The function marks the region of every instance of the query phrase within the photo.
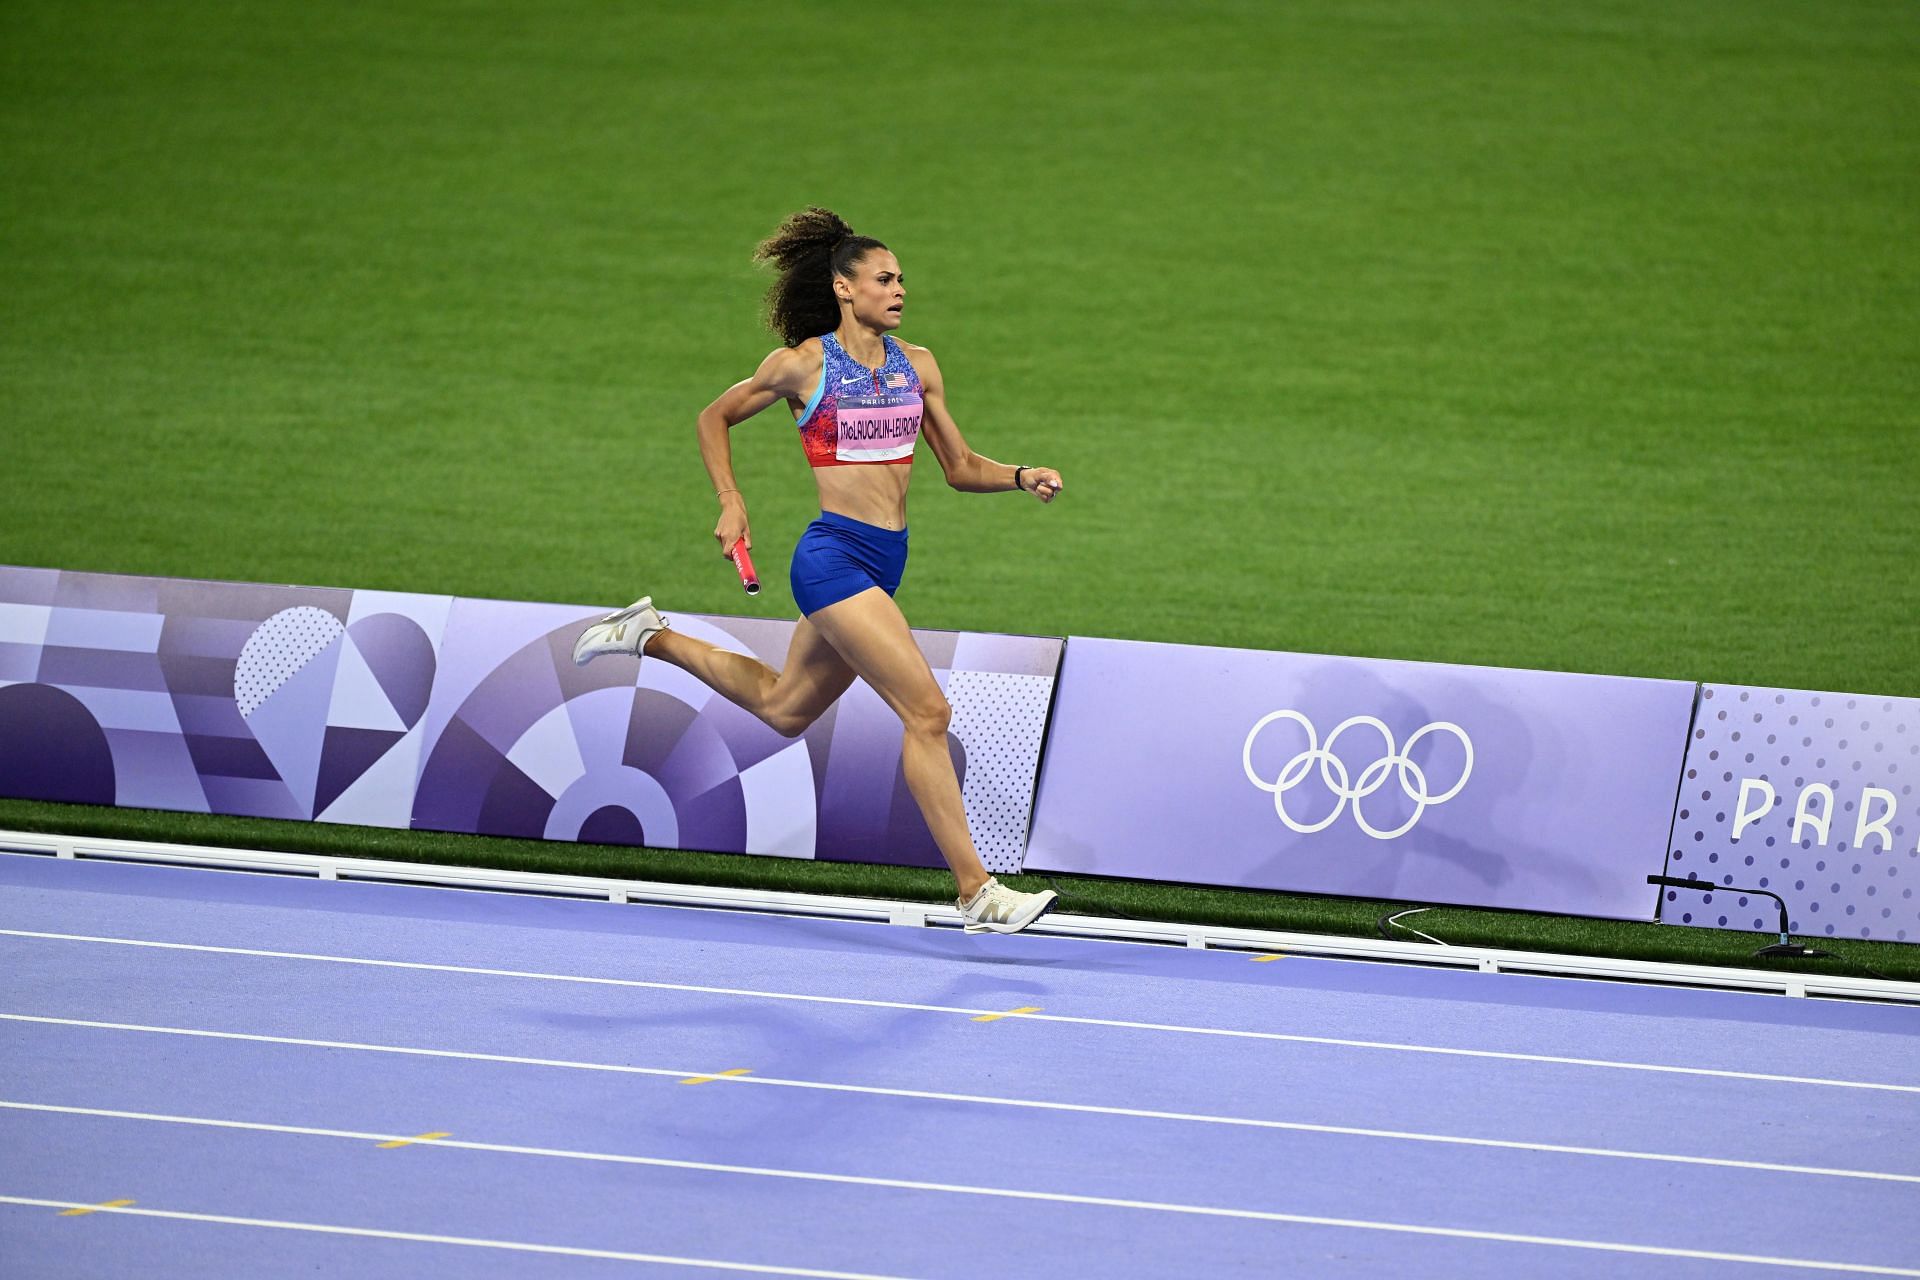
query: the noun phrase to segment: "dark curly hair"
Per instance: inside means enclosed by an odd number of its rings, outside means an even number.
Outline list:
[[[767,292],[767,324],[788,347],[836,329],[839,322],[839,305],[831,284],[834,275],[851,279],[857,264],[871,251],[888,247],[876,239],[855,234],[845,220],[826,208],[810,206],[787,217],[755,251],[754,261],[774,264],[778,274]]]

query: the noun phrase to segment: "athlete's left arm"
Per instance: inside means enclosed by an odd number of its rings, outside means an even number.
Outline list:
[[[1019,467],[991,460],[970,450],[947,408],[940,369],[929,349],[901,343],[920,378],[923,403],[922,435],[926,438],[952,489],[969,492],[996,492],[1018,488],[1031,493],[1043,502],[1050,502],[1064,489],[1060,474],[1051,468],[1028,466]]]

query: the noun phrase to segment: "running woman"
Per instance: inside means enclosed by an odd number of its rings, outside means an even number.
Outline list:
[[[987,873],[973,844],[946,739],[951,710],[894,599],[908,555],[906,497],[916,443],[923,433],[951,488],[969,492],[1021,490],[1048,504],[1064,490],[1057,470],[997,463],[971,451],[947,409],[940,369],[929,349],[894,339],[905,305],[904,275],[894,254],[826,209],[810,207],[788,217],[754,255],[778,271],[768,294],[769,325],[783,341],[750,377],[725,390],[698,418],[698,444],[721,508],[714,533],[723,555],[752,543],[746,504],[732,473],[729,430],[781,400],[789,406],[819,493],[821,515],[806,528],[792,556],[789,582],[802,614],[782,670],[673,631],[648,596],[584,629],[573,650],[576,663],[616,654],[657,658],[687,671],[785,736],[801,735],[859,676],[902,718],[905,779],[954,878],[967,931],[1019,932],[1053,905],[1056,894],[1014,892]]]

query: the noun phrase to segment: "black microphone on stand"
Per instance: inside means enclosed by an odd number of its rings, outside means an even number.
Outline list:
[[[1779,906],[1779,942],[1762,948],[1753,954],[1757,957],[1782,956],[1817,957],[1830,957],[1831,953],[1790,942],[1788,908],[1782,897],[1768,890],[1724,885],[1697,879],[1686,879],[1661,875],[1648,875],[1647,882],[1652,885],[1693,890],[1707,893],[1720,892],[1771,897]]]

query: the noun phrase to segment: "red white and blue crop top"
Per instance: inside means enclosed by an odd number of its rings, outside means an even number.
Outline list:
[[[920,431],[923,408],[921,381],[900,343],[883,334],[885,361],[875,370],[853,360],[831,332],[821,337],[823,361],[820,385],[796,422],[809,464],[815,468],[841,465],[910,463]]]

